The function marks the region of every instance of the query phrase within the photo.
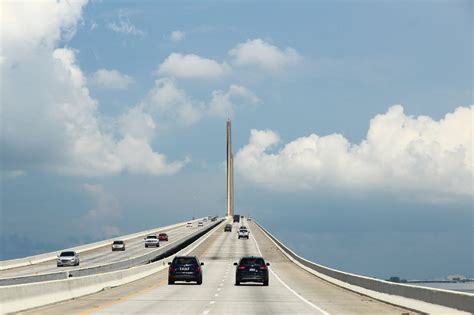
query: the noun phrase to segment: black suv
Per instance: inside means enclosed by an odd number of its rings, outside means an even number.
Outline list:
[[[173,261],[168,263],[169,265],[168,280],[168,284],[173,284],[177,281],[184,281],[188,282],[192,281],[196,281],[198,285],[202,285],[202,270],[201,266],[205,264],[200,262],[196,256],[175,256]]]
[[[226,224],[224,230],[224,232],[231,232],[232,230],[232,225],[230,224]]]
[[[235,284],[238,285],[243,282],[261,282],[264,286],[268,286],[269,282],[268,267],[270,264],[265,262],[262,257],[248,256],[250,257],[242,257],[238,263],[234,263],[235,266],[237,266],[236,271],[236,280]]]

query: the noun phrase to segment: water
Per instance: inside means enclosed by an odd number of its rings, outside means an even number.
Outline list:
[[[469,282],[461,283],[463,282],[458,282],[456,283],[410,283],[408,284],[413,285],[427,287],[449,290],[457,291],[469,293],[474,293],[474,282]]]

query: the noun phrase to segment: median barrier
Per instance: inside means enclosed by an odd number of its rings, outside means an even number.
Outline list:
[[[349,273],[330,268],[317,264],[299,256],[281,242],[261,225],[255,221],[256,224],[271,241],[291,260],[304,269],[310,272],[316,276],[341,287],[396,305],[408,308],[412,308],[412,304],[409,303],[405,305],[399,304],[401,300],[399,299],[395,302],[391,302],[381,298],[376,294],[372,294],[370,291],[411,299],[471,313],[474,313],[474,294],[431,288],[396,283]]]

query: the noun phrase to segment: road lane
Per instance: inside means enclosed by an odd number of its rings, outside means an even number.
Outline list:
[[[102,247],[92,250],[79,253],[80,261],[80,265],[78,266],[57,267],[55,259],[31,265],[0,271],[0,278],[6,278],[32,275],[73,270],[100,265],[132,258],[143,255],[157,249],[153,247],[145,248],[143,236],[126,241],[126,251],[112,251],[110,245]],[[199,229],[195,223],[194,226],[190,228],[185,226],[185,225],[162,231],[168,234],[169,238],[169,242],[160,242],[160,247],[165,247],[177,241]]]
[[[253,239],[247,240],[238,240],[236,233],[239,224],[234,224],[234,230],[230,233],[218,229],[206,240],[190,253],[198,256],[204,264],[203,269],[203,285],[185,284],[167,285],[167,269],[133,283],[85,297],[51,306],[33,310],[28,313],[41,314],[68,313],[83,314],[237,314],[383,314],[415,314],[412,312],[372,300],[332,285],[312,275],[293,264],[283,255],[253,223],[249,222]],[[259,249],[270,264],[270,268],[275,273],[270,273],[269,286],[264,288],[261,284],[246,284],[235,286],[235,267],[232,262],[237,262],[240,257],[246,255],[259,255]]]

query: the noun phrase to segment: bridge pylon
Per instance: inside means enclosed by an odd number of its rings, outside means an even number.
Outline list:
[[[233,164],[232,141],[231,132],[232,126],[231,121],[229,118],[227,121],[227,216],[233,216],[234,212],[234,191]]]

